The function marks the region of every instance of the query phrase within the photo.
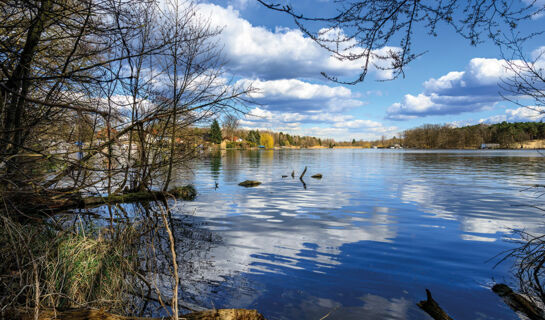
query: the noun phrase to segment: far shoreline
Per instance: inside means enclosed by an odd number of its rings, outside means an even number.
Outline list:
[[[351,149],[374,150],[409,150],[413,151],[417,150],[426,151],[441,150],[462,151],[466,150],[483,151],[501,151],[532,150],[545,150],[545,147],[537,148],[469,148],[419,148],[373,148],[354,146],[337,146],[332,148],[328,147],[288,147],[290,148],[277,147],[269,149],[261,148],[234,148],[216,149],[211,151],[227,151],[238,150],[243,151],[250,150],[254,151],[256,150],[271,151],[294,150],[319,150],[326,149],[335,150]]]

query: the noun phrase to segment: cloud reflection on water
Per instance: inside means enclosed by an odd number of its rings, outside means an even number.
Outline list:
[[[400,298],[398,287],[420,287],[425,283],[442,283],[449,281],[468,281],[457,285],[481,292],[486,290],[480,284],[490,279],[491,268],[482,262],[510,246],[498,239],[508,238],[512,228],[523,228],[531,232],[543,232],[542,215],[537,209],[517,206],[535,201],[534,195],[520,192],[524,184],[540,181],[544,176],[535,155],[529,157],[527,153],[517,157],[499,154],[481,154],[468,152],[432,153],[348,150],[322,151],[297,150],[292,152],[225,153],[221,158],[221,172],[211,175],[207,166],[197,167],[195,182],[200,193],[196,202],[184,204],[183,212],[192,212],[205,221],[208,229],[221,234],[223,242],[209,250],[214,266],[203,277],[217,281],[247,275],[255,281],[248,286],[255,288],[255,292],[246,295],[239,290],[235,300],[253,307],[266,301],[270,284],[258,282],[270,277],[300,283],[309,274],[323,275],[324,282],[339,270],[361,270],[354,282],[364,286],[366,293],[361,307],[347,307],[343,301],[349,297],[326,298],[315,292],[304,292],[310,296],[294,299],[294,306],[283,306],[283,312],[293,318],[299,309],[327,311],[318,307],[327,299],[330,306],[340,305],[345,319],[362,319],[362,315],[375,315],[379,318],[416,319],[422,315],[414,311],[414,297]],[[324,173],[322,181],[308,178],[306,191],[297,179],[282,179],[281,175],[309,166],[309,173]],[[247,189],[241,188],[235,184],[246,179],[255,179],[264,182],[260,187]],[[393,289],[375,288],[377,278],[388,280]],[[219,181],[219,190],[212,190],[213,180]],[[332,292],[347,290],[340,283]],[[440,267],[442,274],[430,272]],[[383,297],[376,295],[376,291],[384,293]],[[375,313],[370,305],[377,305]]]

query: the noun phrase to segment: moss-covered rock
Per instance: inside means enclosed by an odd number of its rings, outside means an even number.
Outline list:
[[[261,182],[252,180],[246,180],[240,183],[239,182],[239,186],[248,187],[253,187],[258,186],[262,183]]]
[[[193,185],[187,185],[180,187],[176,187],[169,191],[169,193],[173,194],[176,198],[180,198],[184,200],[194,200],[197,195],[197,192]]]

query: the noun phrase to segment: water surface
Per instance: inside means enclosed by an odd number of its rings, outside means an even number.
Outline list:
[[[512,229],[544,233],[542,211],[525,205],[541,202],[533,190],[524,191],[528,186],[544,182],[543,157],[535,151],[476,151],[328,150],[256,151],[227,151],[195,164],[193,174],[180,179],[194,183],[199,193],[196,201],[182,204],[177,210],[180,216],[191,217],[219,240],[212,243],[197,257],[202,265],[182,274],[187,285],[186,292],[199,292],[195,301],[209,307],[234,307],[258,309],[269,319],[319,319],[329,313],[328,319],[424,319],[428,317],[414,305],[425,297],[425,289],[429,288],[438,302],[454,319],[513,319],[517,317],[489,290],[494,281],[513,284],[508,262],[493,268],[498,259],[489,260],[503,251],[514,247]],[[238,183],[247,179],[262,181],[262,185],[255,188],[238,187]],[[306,190],[297,177],[307,165],[308,170],[305,176]],[[309,178],[314,173],[324,174],[321,180]],[[297,178],[290,178],[293,170]]]

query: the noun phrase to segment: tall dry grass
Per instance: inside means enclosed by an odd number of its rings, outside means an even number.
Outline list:
[[[135,272],[137,264],[137,248],[133,246],[137,232],[133,227],[126,225],[122,228],[113,229],[106,227],[101,229],[89,230],[79,229],[75,231],[58,230],[46,223],[20,223],[2,215],[0,223],[0,304],[2,313],[11,308],[34,308],[38,314],[40,308],[61,309],[80,307],[102,308],[114,312],[125,313],[127,306],[126,293],[132,291],[132,283],[129,276]]]

